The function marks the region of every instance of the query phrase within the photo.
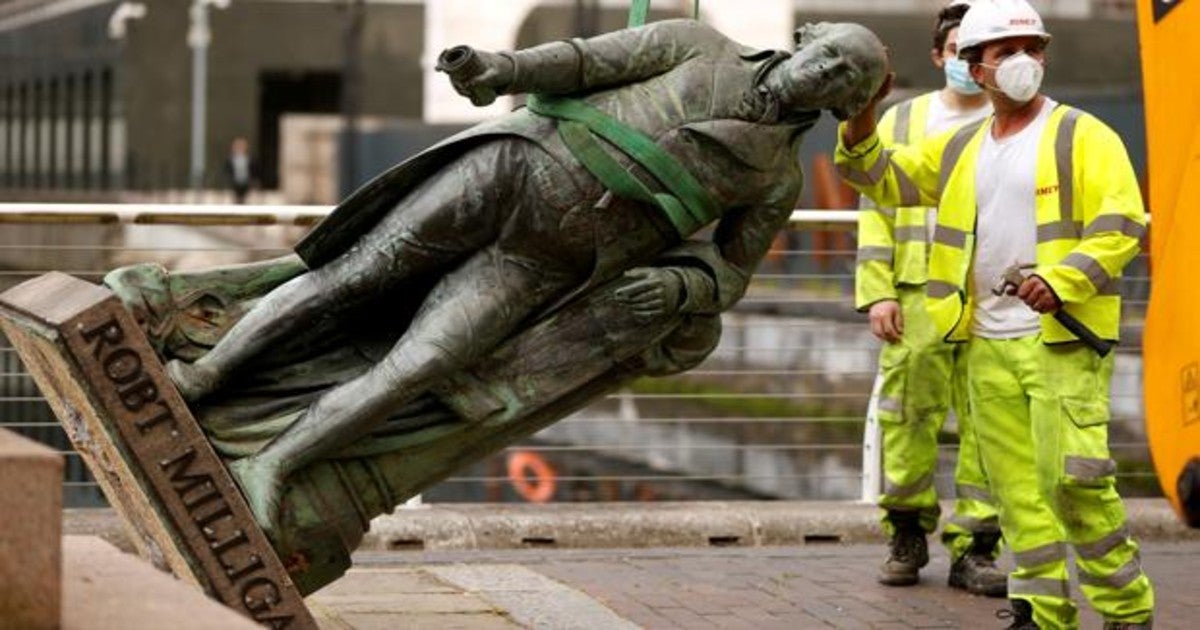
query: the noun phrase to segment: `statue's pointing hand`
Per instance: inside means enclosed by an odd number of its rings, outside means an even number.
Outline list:
[[[681,275],[667,268],[641,267],[627,271],[624,276],[628,282],[614,292],[616,299],[631,309],[637,318],[644,319],[652,319],[676,313],[682,304],[684,295],[684,282]]]
[[[475,106],[487,106],[495,100],[497,93],[501,93],[513,82],[516,72],[516,64],[510,55],[480,51],[471,47],[463,45],[444,50],[439,56],[436,70],[447,73],[456,92],[469,98]]]

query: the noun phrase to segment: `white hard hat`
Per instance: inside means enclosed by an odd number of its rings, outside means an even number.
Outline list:
[[[1051,36],[1046,32],[1041,17],[1026,0],[978,0],[971,3],[971,8],[965,15],[960,25],[958,35],[958,49],[961,55],[963,50],[994,41],[1013,37],[1030,36],[1038,37],[1048,41]]]

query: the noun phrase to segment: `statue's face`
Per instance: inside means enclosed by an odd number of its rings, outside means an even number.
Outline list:
[[[797,49],[792,57],[776,66],[764,80],[768,88],[780,98],[786,106],[802,109],[830,109],[838,119],[844,119],[862,110],[882,84],[888,68],[887,52],[882,43],[871,31],[857,24],[845,23],[822,23],[814,25],[807,25],[796,32]]]

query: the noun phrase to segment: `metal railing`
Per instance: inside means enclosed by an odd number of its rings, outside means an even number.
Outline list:
[[[557,501],[735,498],[850,499],[871,497],[879,484],[877,433],[868,419],[878,348],[861,315],[852,312],[855,211],[799,210],[760,268],[744,300],[724,317],[724,339],[710,358],[691,372],[671,378],[641,380],[488,459],[473,464],[425,494],[425,501],[529,500],[527,474],[552,472],[528,483],[553,483],[549,497]],[[112,266],[146,260],[193,267],[269,258],[287,252],[300,231],[328,213],[328,207],[295,206],[0,204],[0,281],[5,287],[50,270],[66,271],[96,281]],[[74,506],[98,503],[98,491],[11,348],[0,348],[0,424],[54,445],[67,456],[67,503]],[[1118,376],[1114,379],[1112,449],[1122,466],[1120,480],[1127,494],[1156,493],[1142,426],[1140,395],[1140,344],[1135,338],[1118,349]],[[1137,337],[1149,287],[1143,259],[1132,265],[1123,283],[1127,329]],[[945,436],[937,485],[949,492],[956,447],[952,421]]]

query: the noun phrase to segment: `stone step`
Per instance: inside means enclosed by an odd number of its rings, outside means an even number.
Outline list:
[[[165,628],[176,630],[262,630],[253,621],[207,597],[197,588],[153,567],[138,557],[122,552],[98,537],[84,536],[67,536],[62,538],[63,558],[63,583],[62,630],[79,630],[105,628],[128,630],[159,630]]]
[[[46,446],[0,428],[0,628],[58,629],[61,609],[61,587],[62,489],[63,463],[61,455]]]

